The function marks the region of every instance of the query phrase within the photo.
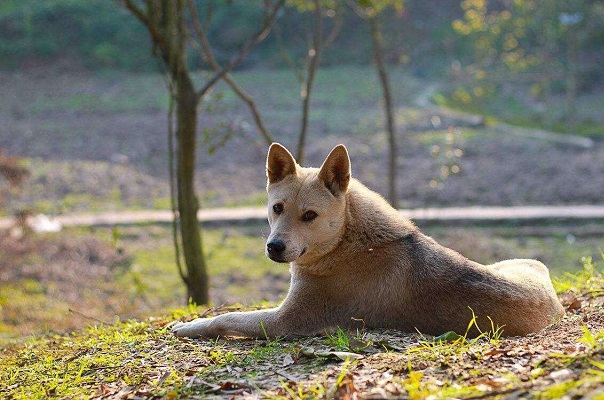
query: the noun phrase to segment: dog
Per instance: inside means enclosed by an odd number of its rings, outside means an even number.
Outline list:
[[[245,312],[231,312],[211,318],[199,318],[190,322],[177,324],[172,329],[177,336],[196,337],[215,337],[222,336],[257,337],[310,336],[338,327],[345,328],[386,328],[437,335],[450,331],[475,336],[496,327],[502,329],[505,336],[526,335],[540,330],[553,323],[565,313],[553,288],[547,267],[539,261],[528,259],[507,260],[486,266],[470,260],[421,233],[415,225],[387,203],[382,197],[352,177],[348,152],[343,145],[335,146],[320,168],[304,168],[298,165],[289,151],[278,143],[270,145],[266,164],[268,201],[268,219],[271,230],[265,248],[268,258],[280,263],[290,263],[291,281],[289,291],[281,305],[275,308]],[[469,321],[476,321],[468,332]]]

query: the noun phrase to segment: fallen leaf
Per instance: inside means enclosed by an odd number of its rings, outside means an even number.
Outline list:
[[[169,371],[165,371],[160,377],[156,383],[156,386],[160,387],[171,374],[171,372]]]
[[[343,361],[346,361],[347,359],[354,360],[361,359],[365,357],[361,355],[356,353],[337,351],[328,351],[326,352],[314,352],[315,356],[319,357],[332,358],[337,358]]]
[[[229,392],[247,392],[251,393],[253,389],[252,386],[244,382],[243,382],[224,381],[226,382],[220,382],[219,384],[222,391]]]
[[[352,399],[352,394],[357,392],[353,382],[353,378],[352,374],[348,374],[344,376],[336,388],[333,397],[335,399],[348,400]]]
[[[483,356],[487,357],[491,357],[495,355],[504,354],[508,353],[511,350],[508,346],[507,348],[501,349],[492,349],[484,353]]]
[[[308,347],[303,347],[302,349],[301,347],[300,354],[301,354],[306,357],[311,358],[312,358],[316,357],[314,348]]]
[[[561,369],[563,370],[554,371],[550,373],[549,378],[555,381],[562,381],[567,379],[571,376],[572,372],[568,369]]]
[[[568,305],[567,309],[571,311],[580,309],[582,306],[582,301],[579,299],[577,299]]]
[[[432,342],[453,342],[463,337],[453,331],[448,331],[432,339]]]
[[[284,358],[282,363],[282,367],[286,367],[295,363],[295,362],[291,354],[286,354]]]
[[[499,388],[509,383],[509,381],[503,378],[494,378],[492,379],[481,379],[476,381],[474,385],[483,385],[487,386],[491,388]]]
[[[302,348],[299,353],[305,356],[305,357],[312,358],[320,357],[325,358],[337,358],[345,362],[347,359],[354,360],[361,359],[365,357],[361,355],[356,353],[349,352],[335,351],[316,351],[312,348]]]

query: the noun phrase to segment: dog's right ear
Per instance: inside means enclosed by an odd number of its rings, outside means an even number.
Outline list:
[[[294,158],[291,154],[285,147],[278,143],[273,143],[270,147],[268,153],[266,165],[266,171],[269,184],[279,182],[288,175],[296,173],[296,162]]]

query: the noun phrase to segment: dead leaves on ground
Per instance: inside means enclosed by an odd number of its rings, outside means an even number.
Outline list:
[[[54,365],[81,365],[89,392],[86,397],[109,399],[118,398],[261,398],[265,397],[358,399],[367,398],[480,398],[491,396],[537,396],[554,397],[568,393],[574,396],[597,392],[604,384],[604,315],[601,297],[573,295],[565,302],[568,311],[563,320],[538,333],[527,336],[494,340],[484,339],[477,342],[458,340],[432,340],[417,334],[410,335],[390,330],[373,330],[291,340],[195,340],[174,338],[167,330],[166,319],[155,319],[146,324],[134,322],[97,329],[71,337],[58,336],[47,341],[48,351],[58,353]],[[104,354],[123,354],[107,365],[99,361],[85,363],[87,359]],[[46,387],[46,396],[62,397],[61,388],[53,385]],[[36,358],[28,357],[28,365],[36,362]],[[0,385],[0,396],[7,394]],[[58,348],[65,348],[59,358]]]

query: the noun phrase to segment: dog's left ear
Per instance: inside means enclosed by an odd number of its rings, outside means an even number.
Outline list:
[[[346,192],[350,179],[351,174],[350,159],[346,147],[341,144],[335,147],[330,153],[322,165],[318,177],[324,182],[326,186],[335,197]]]

